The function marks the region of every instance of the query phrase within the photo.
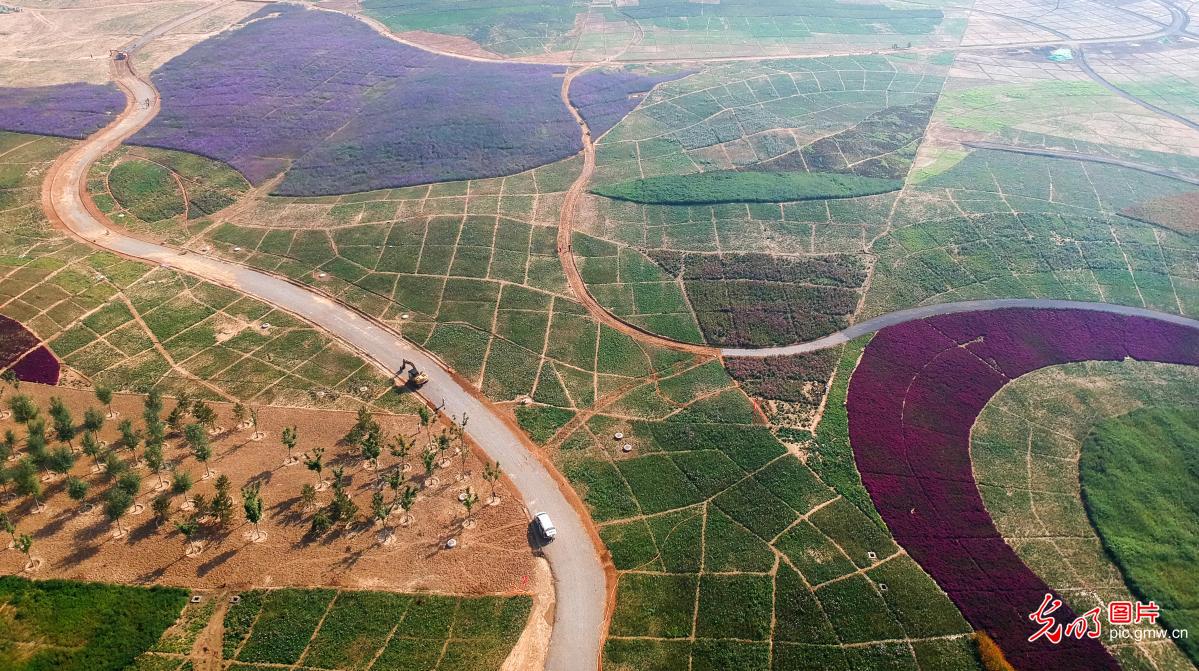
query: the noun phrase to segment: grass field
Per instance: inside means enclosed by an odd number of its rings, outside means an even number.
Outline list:
[[[240,603],[233,605],[225,616],[224,657],[240,669],[268,669],[280,664],[345,671],[362,671],[387,669],[489,671],[499,668],[524,628],[530,608],[529,597],[453,597],[352,591],[287,589],[243,593]]]
[[[0,668],[16,671],[120,671],[151,646],[177,617],[185,604],[186,591],[169,588],[145,588],[54,580],[32,582],[15,576],[2,576],[0,580]]]
[[[1096,424],[1084,443],[1079,468],[1083,499],[1090,519],[1135,594],[1141,601],[1154,601],[1162,607],[1161,626],[1170,629],[1199,629],[1199,588],[1191,578],[1199,567],[1199,415],[1194,406],[1172,408],[1155,403],[1153,407],[1146,407]],[[1199,663],[1199,644],[1188,638],[1177,641],[1193,662]]]
[[[1136,600],[1097,533],[1080,498],[1080,462],[1094,464],[1097,458],[1114,468],[1122,461],[1121,457],[1106,459],[1093,453],[1088,438],[1097,427],[1140,408],[1183,408],[1194,414],[1193,387],[1199,380],[1199,373],[1192,368],[1129,361],[1116,363],[1088,363],[1057,366],[1025,375],[1002,389],[987,405],[974,428],[971,452],[974,472],[987,509],[1004,539],[1015,549],[1023,561],[1070,602],[1077,613],[1113,600]],[[1105,644],[1125,669],[1187,668],[1190,664],[1179,648],[1169,641],[1137,642],[1133,638],[1108,639],[1105,631]],[[1184,467],[1173,464],[1132,489],[1110,494],[1141,496],[1152,490],[1163,474],[1182,474]],[[1116,517],[1121,520],[1142,519],[1160,524],[1173,522],[1167,508],[1161,506],[1141,519],[1122,512]],[[1151,446],[1150,432],[1139,439]],[[1175,584],[1184,588],[1190,581],[1183,580]]]
[[[90,169],[88,185],[89,193],[99,209],[124,227],[136,232],[163,238],[177,244],[183,243],[198,231],[211,224],[207,217],[230,205],[247,192],[250,186],[240,174],[225,164],[192,154],[152,148],[121,147],[102,158]]]

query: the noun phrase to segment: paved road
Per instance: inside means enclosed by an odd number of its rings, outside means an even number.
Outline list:
[[[1199,320],[1149,309],[1104,303],[1048,299],[985,299],[981,300],[927,305],[893,312],[860,322],[838,332],[809,342],[779,347],[745,349],[741,348],[723,348],[720,353],[726,357],[763,357],[806,353],[840,345],[860,336],[876,332],[889,326],[938,315],[1009,308],[1038,308],[1086,310],[1152,318],[1168,322],[1199,328]]]
[[[1022,146],[983,141],[962,141],[963,146],[972,148],[1007,152],[1033,156],[1038,156],[1112,165],[1172,179],[1199,186],[1199,179],[1181,174],[1170,170],[1147,164],[1115,158],[1064,150]]]
[[[112,125],[89,138],[56,162],[43,186],[43,199],[49,216],[86,241],[113,252],[168,267],[240,291],[293,314],[321,328],[388,370],[398,370],[403,359],[412,360],[431,377],[421,394],[448,414],[471,417],[466,431],[493,460],[499,461],[531,511],[548,511],[560,531],[560,540],[544,549],[554,575],[557,609],[545,668],[551,671],[584,671],[598,668],[607,602],[606,574],[584,521],[560,489],[555,478],[529,450],[521,435],[432,357],[383,326],[322,295],[279,278],[224,261],[143,241],[109,229],[102,215],[89,209],[80,194],[90,165],[154,117],[158,109],[158,94],[151,84],[132,70],[128,60],[114,63],[114,76],[131,100],[123,115]],[[214,4],[154,29],[149,35],[158,36],[220,5]],[[130,52],[153,38],[143,37],[124,48]]]

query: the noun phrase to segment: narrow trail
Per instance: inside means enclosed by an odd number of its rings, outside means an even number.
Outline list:
[[[256,298],[314,325],[388,372],[399,370],[403,359],[411,360],[431,377],[420,394],[445,414],[472,418],[466,431],[494,461],[499,461],[529,510],[549,512],[560,531],[559,541],[541,549],[553,570],[556,607],[545,667],[552,671],[582,671],[597,669],[614,587],[610,560],[580,499],[563,477],[540,459],[537,450],[506,417],[437,359],[404,339],[384,325],[324,295],[284,279],[232,263],[142,240],[118,231],[85,195],[88,170],[95,162],[154,118],[161,104],[156,88],[132,68],[132,53],[151,40],[228,3],[218,1],[167,22],[121,48],[130,56],[112,63],[114,81],[127,93],[127,107],[113,122],[60,157],[47,172],[42,189],[42,204],[49,220],[83,242],[122,256],[176,270]]]

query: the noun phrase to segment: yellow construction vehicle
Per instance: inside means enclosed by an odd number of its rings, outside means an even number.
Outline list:
[[[396,378],[396,382],[397,386],[408,386],[417,390],[429,381],[429,376],[425,373],[417,369],[414,363],[409,360],[404,359]],[[406,369],[408,370],[406,381],[403,376]]]

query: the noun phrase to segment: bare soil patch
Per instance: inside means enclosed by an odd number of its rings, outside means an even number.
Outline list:
[[[251,440],[251,429],[234,430],[230,404],[212,404],[225,431],[212,437],[214,455],[209,467],[232,480],[236,511],[235,519],[225,530],[200,533],[201,552],[187,557],[188,544],[170,522],[157,526],[150,506],[158,478],[144,468],[138,470],[144,481],[136,501],[145,511],[127,515],[120,521],[127,533],[118,539],[103,512],[102,495],[110,485],[92,471],[91,459],[81,456],[71,473],[93,485],[83,505],[68,498],[63,477],[46,484],[45,510],[33,515],[28,500],[6,500],[0,507],[15,519],[18,532],[34,536],[33,556],[43,560],[35,576],[129,583],[153,583],[212,589],[293,586],[322,586],[467,594],[530,593],[534,590],[535,560],[526,542],[527,515],[506,479],[498,483],[501,504],[474,508],[475,527],[462,530],[464,510],[456,497],[468,484],[485,500],[491,488],[482,478],[483,464],[472,456],[465,461],[470,480],[460,483],[461,459],[455,455],[448,468],[438,471],[439,487],[421,491],[408,526],[401,526],[401,511],[392,516],[394,540],[385,545],[380,542],[382,527],[367,522],[375,478],[356,449],[336,444],[354,423],[353,412],[261,407],[262,441]],[[324,447],[326,465],[344,464],[350,494],[360,510],[358,523],[314,539],[308,535],[313,511],[304,511],[299,490],[317,477],[301,463],[285,467],[286,449],[279,440],[283,427],[295,425],[299,432],[297,453]],[[266,513],[262,526],[267,539],[254,543],[241,512],[240,487],[252,480],[261,481]],[[23,384],[20,391],[33,397],[44,410],[52,394],[61,397],[78,420],[86,407],[98,405],[89,391]],[[202,479],[204,470],[173,435],[168,438],[167,458],[196,479],[192,493],[212,497],[215,478]],[[117,421],[128,416],[140,427],[142,396],[119,395],[112,404],[120,417],[107,421],[99,437],[114,444],[118,439]],[[375,415],[387,434],[419,434],[419,424],[413,416]],[[20,573],[26,557],[15,550],[0,550],[0,572]],[[409,460],[409,484],[420,485],[419,452],[427,438],[422,433]],[[185,496],[176,496],[171,507],[176,519],[182,519]],[[25,431],[8,419],[0,423],[0,431],[13,427],[22,438]],[[398,462],[385,451],[381,461],[385,470]],[[330,491],[319,492],[318,505],[329,503]],[[457,548],[445,550],[445,541],[457,538]],[[175,404],[166,399],[167,412]]]

